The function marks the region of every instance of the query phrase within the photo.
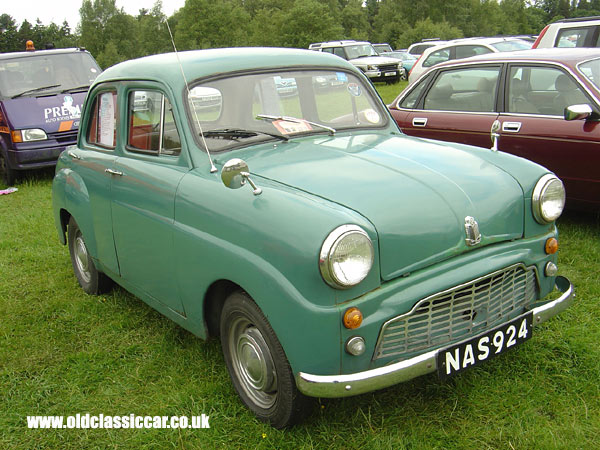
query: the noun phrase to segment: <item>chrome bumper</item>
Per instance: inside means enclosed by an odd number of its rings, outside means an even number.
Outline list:
[[[357,373],[345,375],[315,375],[299,372],[296,376],[296,383],[299,390],[307,396],[328,398],[347,397],[385,388],[437,370],[437,353],[443,349],[437,349],[409,359],[379,368]],[[573,286],[567,278],[558,275],[555,281],[556,288],[563,294],[558,298],[533,309],[533,326],[542,323],[561,312],[570,306],[575,296]]]

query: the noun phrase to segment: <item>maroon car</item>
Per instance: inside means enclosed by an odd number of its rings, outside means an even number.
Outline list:
[[[535,161],[555,172],[564,181],[568,200],[567,205],[581,209],[600,209],[600,49],[580,48],[561,49],[554,48],[505,53],[495,53],[436,65],[401,93],[389,107],[394,118],[402,130],[408,135],[469,144],[504,151]]]

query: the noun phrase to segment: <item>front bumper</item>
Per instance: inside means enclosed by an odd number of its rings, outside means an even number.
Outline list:
[[[365,75],[372,81],[386,81],[397,80],[401,78],[403,69],[398,69],[391,71],[364,71]]]
[[[50,141],[43,141],[46,145],[37,147],[31,146],[22,146],[18,149],[8,149],[7,153],[9,166],[13,169],[18,170],[27,170],[55,166],[59,155],[68,147],[75,144],[76,141],[65,143],[58,143]]]
[[[315,375],[299,372],[296,376],[296,383],[299,390],[307,396],[328,398],[347,397],[385,388],[433,372],[437,371],[437,354],[443,349],[436,349],[409,359],[372,370],[345,375]],[[544,322],[558,314],[567,308],[572,304],[575,295],[573,286],[567,278],[560,276],[555,279],[556,288],[563,294],[558,298],[533,309],[533,326]]]

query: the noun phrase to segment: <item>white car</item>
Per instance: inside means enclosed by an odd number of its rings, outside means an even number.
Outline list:
[[[408,79],[410,84],[417,80],[421,75],[431,67],[435,65],[449,60],[460,59],[488,53],[524,50],[531,49],[532,43],[521,39],[497,37],[495,38],[468,38],[453,40],[440,45],[426,49],[410,71]]]
[[[600,17],[596,16],[592,17],[583,17],[559,20],[546,26],[541,32],[532,48],[542,48],[561,47],[565,48],[574,47],[600,47],[600,40],[599,36],[600,28]]]
[[[395,58],[380,56],[370,42],[349,40],[343,40],[341,41],[335,41],[310,44],[309,49],[333,54],[347,60],[362,71],[371,81],[384,81],[388,83],[394,83],[401,79],[405,79],[406,75],[401,61]]]

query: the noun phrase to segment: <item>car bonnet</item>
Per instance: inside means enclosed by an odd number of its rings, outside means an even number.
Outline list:
[[[462,150],[415,138],[374,134],[363,134],[351,136],[332,136],[295,139],[285,144],[259,151],[256,148],[241,155],[249,163],[252,173],[304,191],[344,206],[361,214],[375,226],[379,237],[381,273],[382,279],[391,279],[482,246],[518,238],[523,235],[524,213],[523,191],[516,179],[495,165],[477,156],[471,147]],[[471,246],[466,243],[465,221],[470,217],[474,218],[481,233],[481,243]]]

